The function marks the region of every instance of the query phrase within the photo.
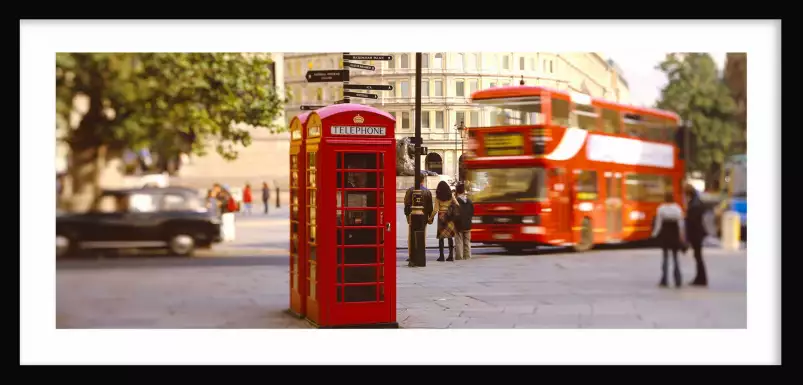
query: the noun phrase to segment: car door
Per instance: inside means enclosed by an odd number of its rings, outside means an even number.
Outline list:
[[[85,216],[82,221],[82,233],[80,237],[82,241],[90,242],[90,245],[102,246],[107,243],[125,241],[128,236],[125,226],[125,195],[110,193],[102,193],[94,203],[92,209]]]

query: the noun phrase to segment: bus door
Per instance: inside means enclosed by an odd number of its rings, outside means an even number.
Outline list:
[[[607,239],[610,241],[618,241],[622,239],[623,213],[623,201],[622,174],[618,172],[605,172],[606,200],[605,198],[606,221]]]
[[[555,233],[555,237],[561,237],[566,236],[566,242],[570,241],[571,231],[571,204],[569,196],[571,190],[568,175],[564,168],[554,168],[550,170],[549,190],[552,215],[554,219]]]

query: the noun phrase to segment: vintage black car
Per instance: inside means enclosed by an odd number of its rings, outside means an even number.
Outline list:
[[[82,249],[117,248],[166,248],[173,254],[184,256],[191,255],[196,248],[207,248],[221,241],[220,219],[205,208],[205,202],[197,190],[183,187],[171,187],[162,188],[154,187],[103,191],[93,203],[89,211],[85,213],[57,214],[56,233],[57,257],[63,257]]]

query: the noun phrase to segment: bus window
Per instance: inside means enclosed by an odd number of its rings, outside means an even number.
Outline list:
[[[661,118],[657,118],[661,125],[663,133],[662,140],[666,142],[674,142],[676,136],[678,123],[675,119]]]
[[[498,104],[488,104],[489,126],[510,126],[543,124],[544,119],[539,98],[534,98],[524,101],[509,101],[508,103],[502,102]]]
[[[575,189],[576,199],[581,200],[595,200],[597,197],[597,171],[579,170],[574,171],[577,175],[575,183]]]
[[[616,134],[620,133],[621,127],[621,117],[618,111],[613,110],[604,108],[602,109],[603,125],[603,132],[612,134]]]
[[[588,131],[598,131],[598,121],[599,115],[597,112],[595,107],[591,105],[574,104],[574,109],[572,112],[572,122],[575,126]]]
[[[537,201],[546,198],[546,182],[544,169],[538,167],[528,168],[509,168],[477,169],[469,170],[468,180],[471,181],[472,200],[476,203],[483,202],[506,202]]]
[[[640,115],[634,114],[626,114],[623,119],[624,125],[624,134],[639,139],[648,139],[648,130],[645,125],[645,123]]]
[[[634,173],[630,173],[625,176],[625,187],[626,185],[625,195],[626,199],[630,201],[660,203],[664,202],[665,193],[674,193],[672,178],[668,176]]]
[[[560,126],[567,127],[570,125],[570,115],[569,102],[561,99],[553,98],[551,101],[552,124]]]

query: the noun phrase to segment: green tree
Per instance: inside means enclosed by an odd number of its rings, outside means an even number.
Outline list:
[[[657,103],[658,108],[674,111],[683,119],[691,123],[691,154],[688,169],[703,172],[706,176],[707,185],[714,184],[718,181],[721,167],[730,152],[730,148],[736,134],[737,126],[735,119],[736,105],[730,91],[723,81],[712,57],[706,53],[698,53],[676,54],[666,54],[665,60],[655,67],[666,74],[669,83],[661,90],[661,98]]]
[[[222,156],[231,160],[237,157],[236,145],[249,146],[251,141],[247,126],[266,128],[273,133],[284,131],[285,127],[273,124],[283,109],[284,98],[277,94],[272,80],[272,62],[266,55],[231,53],[59,53],[56,58],[56,80],[57,114],[63,125],[72,123],[65,140],[70,146],[72,158],[71,173],[74,193],[93,196],[97,191],[99,169],[108,160],[121,155],[123,150],[158,147],[165,151],[176,151],[180,145],[190,143],[193,152],[202,156],[211,142]],[[76,114],[76,99],[88,99],[88,109]]]

